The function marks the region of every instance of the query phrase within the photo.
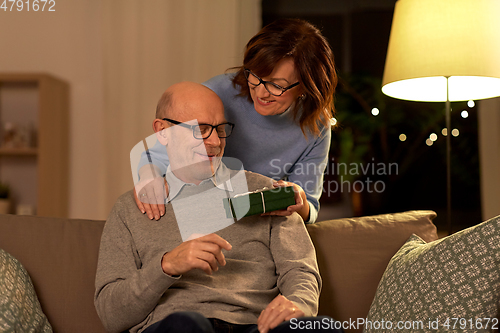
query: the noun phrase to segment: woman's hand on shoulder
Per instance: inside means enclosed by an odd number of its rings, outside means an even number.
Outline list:
[[[304,221],[309,221],[309,212],[310,208],[307,200],[306,195],[302,187],[292,182],[288,182],[283,180],[278,181],[273,183],[273,187],[278,187],[293,186],[295,194],[295,201],[296,201],[295,205],[288,206],[287,209],[279,210],[262,214],[264,216],[269,215],[288,216],[296,212],[301,216]]]
[[[165,213],[165,200],[168,195],[168,185],[163,177],[156,177],[142,180],[137,183],[134,188],[134,196],[137,206],[142,213],[146,213],[149,219],[159,220]]]

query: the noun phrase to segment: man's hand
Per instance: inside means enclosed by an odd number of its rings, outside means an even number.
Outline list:
[[[309,209],[310,209],[305,192],[300,186],[292,182],[287,182],[283,180],[279,180],[278,182],[273,183],[274,188],[279,187],[292,186],[295,193],[295,201],[296,201],[295,205],[288,206],[287,209],[278,210],[262,214],[263,216],[267,215],[271,215],[288,216],[296,212],[301,216],[304,221],[309,220]]]
[[[157,220],[165,214],[165,200],[168,195],[168,185],[163,177],[157,177],[153,178],[150,178],[139,181],[135,186],[134,191],[134,197],[138,207],[143,214],[146,213],[149,218]]]
[[[165,273],[172,276],[176,276],[181,275],[193,269],[199,268],[209,275],[218,270],[218,265],[224,266],[226,263],[222,249],[231,250],[232,246],[225,240],[221,237],[215,234],[210,234],[205,236],[184,242],[171,251],[166,253],[162,259],[162,268]]]
[[[292,318],[296,318],[304,316],[304,312],[297,307],[293,302],[289,300],[284,296],[278,295],[261,313],[257,321],[258,327],[260,333],[267,333],[271,329],[273,329],[281,323],[289,320]]]

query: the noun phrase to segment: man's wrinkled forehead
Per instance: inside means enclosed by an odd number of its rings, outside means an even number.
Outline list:
[[[226,121],[224,113],[224,109],[222,103],[217,95],[213,93],[214,96],[203,94],[200,96],[194,95],[187,98],[179,95],[173,95],[171,113],[178,121],[186,122],[194,120],[198,121],[200,123],[218,124]]]

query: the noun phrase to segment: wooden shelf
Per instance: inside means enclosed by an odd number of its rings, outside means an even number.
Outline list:
[[[38,154],[38,149],[36,148],[10,148],[0,147],[0,156],[32,156],[36,157]]]
[[[69,87],[67,83],[52,76],[40,73],[0,73],[0,121],[2,126],[8,122],[20,126],[32,126],[35,130],[37,148],[14,148],[0,147],[0,181],[7,183],[11,188],[15,206],[25,204],[34,207],[37,215],[55,217],[68,217],[68,173],[69,151],[68,142],[69,134],[68,130],[69,116]]]

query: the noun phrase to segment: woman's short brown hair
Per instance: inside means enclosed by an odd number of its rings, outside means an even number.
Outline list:
[[[281,19],[271,23],[263,28],[247,43],[242,67],[237,67],[238,71],[233,80],[233,85],[239,86],[241,91],[240,95],[245,96],[251,101],[250,91],[244,73],[246,67],[260,77],[265,77],[270,75],[277,63],[284,58],[291,58],[294,62],[301,88],[305,96],[298,99],[292,112],[294,119],[298,121],[304,134],[306,129],[318,136],[320,131],[319,125],[321,124],[326,127],[330,126],[330,119],[335,112],[333,100],[338,79],[335,68],[333,54],[328,43],[319,30],[311,24],[303,20],[297,19]]]

